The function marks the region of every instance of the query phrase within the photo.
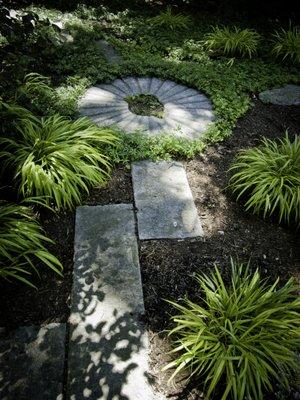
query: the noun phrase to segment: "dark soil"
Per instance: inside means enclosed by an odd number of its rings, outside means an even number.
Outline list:
[[[166,354],[171,347],[163,331],[170,327],[169,316],[173,310],[163,299],[168,299],[178,301],[186,295],[195,300],[200,293],[194,278],[197,272],[210,271],[215,263],[219,265],[225,278],[229,276],[230,257],[242,261],[251,260],[252,269],[258,267],[264,277],[268,277],[272,280],[279,276],[282,283],[294,274],[299,280],[300,266],[300,239],[293,230],[277,225],[274,221],[262,219],[244,211],[242,205],[238,204],[226,188],[229,176],[227,170],[239,149],[259,145],[262,136],[274,139],[283,136],[287,128],[290,135],[299,134],[300,128],[300,107],[285,107],[265,105],[255,99],[253,108],[239,121],[233,135],[221,144],[206,150],[205,154],[185,163],[189,181],[205,233],[205,238],[186,240],[154,240],[140,242],[140,257],[146,313],[145,319],[151,333],[151,370],[156,379],[157,388],[169,398],[190,400],[203,398],[194,381],[187,385],[184,379],[175,383],[167,383],[170,372],[162,373],[161,369],[171,357]],[[0,325],[11,327],[23,325],[66,321],[68,317],[73,261],[74,213],[56,215],[46,213],[40,216],[45,230],[57,243],[52,249],[64,265],[64,278],[60,279],[48,271],[42,270],[37,292],[17,283],[8,284],[2,280],[0,284]],[[133,203],[130,171],[120,167],[115,170],[107,188],[97,188],[84,200],[84,204]],[[279,390],[266,399],[294,399],[294,394],[277,397],[281,394]]]

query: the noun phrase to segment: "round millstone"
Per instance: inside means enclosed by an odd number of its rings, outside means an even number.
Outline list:
[[[102,84],[89,88],[79,103],[79,111],[81,115],[87,116],[100,126],[116,125],[126,132],[142,131],[150,135],[155,135],[161,133],[168,133],[178,137],[182,137],[190,139],[198,139],[207,128],[214,118],[212,106],[209,100],[205,95],[194,89],[181,85],[169,80],[161,80],[157,78],[147,77],[125,77],[127,78],[117,79],[109,84]],[[155,96],[164,107],[163,118],[158,118],[154,116],[143,116],[135,114],[129,109],[126,99],[129,96],[136,96],[142,94]]]

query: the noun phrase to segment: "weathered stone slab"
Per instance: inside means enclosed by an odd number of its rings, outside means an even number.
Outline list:
[[[260,93],[259,96],[260,100],[266,103],[271,103],[271,104],[287,106],[290,105],[300,105],[300,86],[298,85],[289,84],[279,88],[265,91]]]
[[[109,63],[113,64],[122,62],[122,58],[109,43],[105,40],[98,40],[96,43],[99,48],[102,52]]]
[[[204,235],[201,224],[196,209],[183,165],[178,162],[162,162],[156,163],[145,161],[132,164],[132,174],[135,202],[137,209],[139,239],[179,238],[196,237]]]
[[[135,219],[132,205],[121,204],[115,205],[88,207],[78,207],[76,213],[74,283],[72,295],[70,338],[68,368],[68,399],[75,400],[89,399],[106,400],[118,399],[135,400],[154,400],[162,398],[154,394],[150,383],[151,379],[148,373],[148,340],[146,331],[139,319],[144,310],[137,241],[135,233]]]
[[[36,326],[21,327],[13,331],[8,332],[3,327],[0,331],[0,396],[1,400],[62,400],[65,353],[66,324],[53,323],[42,327]]]

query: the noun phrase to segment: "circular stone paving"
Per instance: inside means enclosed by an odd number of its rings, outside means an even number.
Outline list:
[[[118,79],[109,84],[102,84],[89,88],[79,103],[79,110],[82,115],[90,117],[97,124],[103,126],[116,125],[124,131],[129,132],[140,130],[144,131],[149,134],[157,134],[161,132],[171,133],[177,136],[192,139],[199,138],[213,120],[213,113],[211,104],[207,97],[198,91],[176,83],[169,80],[161,80],[157,78],[149,78],[125,77],[127,78]],[[130,110],[127,100],[130,96],[136,96],[141,94],[152,95],[163,105],[163,114],[161,118],[154,116],[137,115]]]

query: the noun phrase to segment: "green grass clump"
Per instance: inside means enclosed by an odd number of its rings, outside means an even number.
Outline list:
[[[260,37],[258,33],[253,30],[249,29],[241,29],[235,26],[232,29],[228,27],[221,28],[219,27],[214,27],[212,32],[207,34],[204,39],[204,46],[211,52],[216,55],[249,57],[250,59],[256,52]]]
[[[8,279],[16,279],[31,286],[33,286],[29,279],[32,272],[38,273],[36,265],[41,263],[50,268],[60,275],[63,267],[56,257],[46,249],[45,244],[53,242],[45,236],[31,208],[26,206],[8,203],[2,201],[0,204],[0,277]]]
[[[299,348],[300,334],[300,299],[297,293],[299,287],[291,279],[280,289],[278,285],[279,278],[272,286],[262,280],[258,270],[251,276],[248,267],[232,262],[231,285],[225,285],[217,266],[211,276],[199,275],[197,279],[204,297],[196,303],[186,299],[183,304],[171,303],[179,313],[172,317],[175,327],[169,334],[176,337],[174,353],[178,355],[174,361],[165,367],[165,369],[176,367],[173,377],[182,370],[188,371],[190,375],[195,375],[203,378],[206,386],[205,399],[211,399],[212,394],[218,386],[219,399],[241,400],[248,399],[262,400],[264,391],[271,390],[274,380],[279,380],[288,388],[289,384],[287,377],[298,369],[295,353]]]
[[[176,14],[172,12],[172,9],[169,5],[166,10],[155,17],[151,18],[150,21],[151,25],[155,26],[156,27],[165,27],[173,31],[183,29],[187,29],[191,22],[191,20],[189,16],[184,15],[181,13],[176,13]]]
[[[284,60],[288,60],[296,64],[300,64],[300,31],[298,27],[294,27],[287,30],[282,28],[280,31],[276,31],[273,37],[273,43],[272,52],[275,56]]]
[[[0,143],[4,146],[4,150],[0,152],[0,156],[4,161],[4,166],[12,169],[15,174],[15,180],[19,183],[21,194],[25,197],[43,196],[49,205],[54,204],[55,209],[71,208],[80,202],[82,190],[88,192],[90,186],[103,184],[108,177],[109,165],[108,157],[101,151],[102,145],[114,143],[115,138],[110,130],[97,127],[88,118],[81,118],[74,121],[56,115],[46,118],[36,118],[32,120],[24,119],[17,127],[17,135],[13,138],[0,138]]]
[[[251,149],[241,151],[231,168],[235,172],[230,180],[230,186],[235,194],[236,192],[239,198],[243,195],[248,198],[245,204],[247,210],[253,210],[254,213],[261,214],[265,217],[274,214],[278,215],[279,222],[300,224],[300,140],[299,136],[295,136],[294,141],[290,141],[287,133],[285,138],[277,142],[264,138],[261,146]]]

